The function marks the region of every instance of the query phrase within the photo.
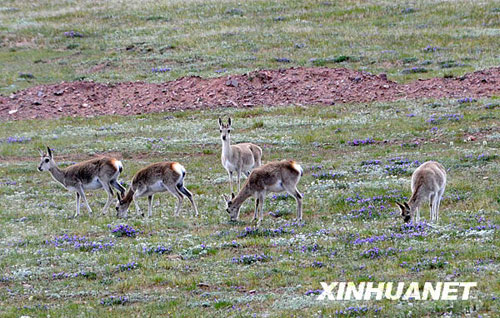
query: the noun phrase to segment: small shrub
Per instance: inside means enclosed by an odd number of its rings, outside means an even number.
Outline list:
[[[225,14],[236,16],[242,16],[244,15],[244,11],[242,9],[238,8],[230,8],[225,11]]]
[[[206,155],[209,155],[214,153],[214,151],[210,149],[203,149],[202,153]]]
[[[252,127],[253,129],[262,128],[264,127],[264,122],[262,121],[254,121],[252,125]]]
[[[233,263],[240,264],[248,265],[259,262],[266,262],[270,261],[273,257],[263,254],[256,254],[254,255],[243,255],[239,257],[233,257],[232,260]]]
[[[351,60],[351,57],[343,55],[340,55],[342,56],[327,58],[315,58],[308,60],[315,66],[325,66],[326,64],[333,63],[339,63]]]
[[[406,57],[408,58],[403,58],[402,61],[405,65],[406,64],[413,63],[418,61],[419,60],[415,57]]]

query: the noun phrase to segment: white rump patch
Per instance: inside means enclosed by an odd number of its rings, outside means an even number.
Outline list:
[[[303,170],[301,166],[295,162],[292,162],[292,167],[298,172],[302,175],[303,174]]]
[[[114,160],[112,163],[117,170],[118,171],[123,170],[123,166],[121,161],[117,160]]]
[[[172,169],[182,177],[186,170],[185,169],[180,163],[175,162],[175,163],[172,164]]]

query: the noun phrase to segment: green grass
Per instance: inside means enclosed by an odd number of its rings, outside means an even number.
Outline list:
[[[270,107],[247,110],[193,111],[125,117],[65,118],[56,120],[5,122],[0,127],[0,260],[0,315],[6,317],[33,316],[172,316],[176,317],[213,316],[259,317],[276,316],[332,316],[350,306],[367,309],[365,315],[391,317],[438,316],[451,312],[454,316],[493,317],[499,309],[498,259],[500,215],[500,187],[496,179],[500,172],[498,122],[500,115],[499,108],[488,109],[483,106],[498,101],[493,98],[460,105],[454,100],[429,100],[316,107]],[[168,194],[156,195],[152,219],[136,216],[133,205],[126,221],[99,214],[106,200],[104,191],[88,192],[88,200],[96,215],[90,218],[82,206],[82,216],[73,220],[75,198],[53,181],[49,174],[36,171],[39,160],[37,148],[51,145],[59,164],[65,165],[99,154],[111,154],[121,157],[125,169],[120,179],[127,185],[137,170],[149,163],[164,160],[179,160],[188,170],[185,184],[195,195],[201,216],[195,219],[189,203],[185,202],[179,219],[173,216],[175,199]],[[264,147],[264,162],[286,158],[296,159],[306,171],[298,186],[304,194],[304,224],[294,225],[295,201],[285,196],[269,197],[265,203],[265,219],[259,231],[246,230],[253,215],[251,199],[243,205],[240,223],[230,223],[221,198],[228,190],[227,175],[220,163],[220,143],[217,117],[229,115],[234,119],[233,141],[252,141]],[[319,302],[314,295],[306,296],[308,290],[320,289],[320,281],[432,281],[477,281],[469,301],[403,301]],[[409,237],[404,235],[394,202],[409,197],[410,175],[416,164],[391,170],[393,157],[403,157],[413,161],[437,160],[447,168],[449,180],[440,211],[440,226],[423,228],[423,236]],[[49,242],[64,234],[86,237],[87,242],[113,243],[111,247],[92,252],[90,247],[78,248],[68,243],[57,247]],[[141,232],[135,237],[115,237],[107,227],[126,223]],[[447,114],[461,114],[463,119],[430,124],[425,120]],[[270,256],[261,262],[246,258],[239,264],[231,260],[248,254]],[[348,141],[372,137],[376,143],[360,146],[349,146]],[[372,259],[361,254],[374,246],[385,252]],[[358,196],[362,198],[384,197],[368,203],[351,202]],[[385,240],[356,244],[356,240],[383,236]],[[7,137],[25,137],[28,141],[20,143],[6,143]],[[427,262],[437,256],[441,267],[435,268]],[[139,264],[128,271],[120,268],[131,262]],[[430,219],[426,204],[422,212],[423,219]],[[477,141],[463,142],[471,134],[477,136]],[[370,160],[381,160],[380,164],[365,164]],[[157,253],[159,246],[165,248],[165,254]],[[146,209],[147,199],[139,202]],[[391,237],[403,233],[401,239]]]
[[[143,80],[150,82],[161,82],[189,75],[212,77],[222,74],[243,73],[257,69],[297,66],[317,66],[346,67],[378,73],[387,73],[390,79],[404,82],[422,77],[455,76],[471,71],[499,65],[498,42],[500,21],[497,2],[493,1],[419,1],[410,4],[404,1],[233,1],[150,1],[46,1],[4,0],[0,7],[0,93],[5,94],[34,85],[83,79],[107,82]],[[163,73],[152,73],[153,67],[170,67],[171,71]],[[84,37],[66,37],[63,32],[78,31]],[[424,67],[425,73],[406,72],[413,67]],[[35,78],[22,78],[18,73],[31,73]],[[277,62],[288,58],[289,63]]]

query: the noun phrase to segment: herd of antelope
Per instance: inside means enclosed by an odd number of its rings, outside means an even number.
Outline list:
[[[148,217],[152,217],[152,201],[155,193],[168,191],[178,199],[175,213],[178,217],[184,197],[188,198],[197,217],[198,210],[192,194],[184,185],[186,170],[179,162],[162,162],[150,164],[137,172],[134,176],[128,191],[118,182],[118,178],[123,169],[122,163],[114,158],[102,157],[86,161],[61,169],[56,164],[51,149],[47,146],[47,154],[40,150],[41,160],[38,171],[50,171],[53,178],[68,190],[76,192],[76,218],[79,214],[82,199],[90,216],[92,212],[85,195],[85,190],[105,189],[108,197],[102,213],[106,214],[113,200],[113,187],[117,190],[118,201],[116,207],[117,217],[126,217],[129,206],[134,200],[136,212],[143,215],[137,201],[141,197],[148,196]],[[243,143],[231,145],[230,135],[231,129],[231,117],[225,125],[220,118],[218,120],[222,145],[221,162],[228,174],[231,197],[223,196],[226,203],[226,210],[233,221],[238,220],[241,205],[252,195],[255,199],[254,221],[260,226],[263,216],[263,204],[267,193],[271,192],[275,193],[286,192],[295,198],[297,205],[297,220],[302,220],[302,194],[297,190],[297,185],[303,173],[302,167],[294,161],[290,160],[275,161],[262,165],[262,148],[252,143]],[[424,163],[415,170],[411,179],[411,188],[412,194],[408,202],[398,203],[404,222],[418,222],[420,218],[419,208],[424,201],[429,200],[431,221],[439,222],[439,207],[446,185],[446,171],[442,165],[434,161],[429,161]],[[237,175],[238,192],[237,196],[233,192],[233,173]],[[241,189],[240,182],[242,172],[247,178]]]

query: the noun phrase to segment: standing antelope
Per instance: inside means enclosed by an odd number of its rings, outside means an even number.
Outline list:
[[[444,168],[440,163],[433,161],[428,161],[419,166],[412,175],[411,184],[412,195],[408,203],[404,202],[404,204],[397,203],[401,211],[401,215],[406,223],[410,221],[415,222],[415,214],[417,223],[420,219],[420,213],[419,208],[423,201],[428,199],[430,204],[430,216],[432,221],[439,222],[439,205],[445,190],[447,174]]]
[[[123,194],[126,189],[118,183],[117,179],[123,169],[122,163],[115,158],[103,157],[89,160],[68,167],[64,169],[60,169],[55,162],[50,148],[47,146],[47,154],[40,150],[41,160],[38,171],[49,171],[54,179],[66,188],[67,190],[76,192],[76,212],[75,217],[79,215],[80,211],[80,199],[82,198],[91,217],[92,211],[87,201],[84,190],[94,190],[103,188],[108,195],[107,201],[101,213],[106,214],[113,198],[112,186]]]
[[[250,174],[243,187],[236,197],[233,192],[231,200],[223,195],[226,202],[226,210],[230,215],[232,221],[238,220],[240,208],[243,202],[251,196],[255,197],[255,208],[253,221],[255,221],[259,213],[257,225],[260,225],[263,217],[263,205],[265,197],[268,192],[281,192],[286,191],[296,199],[297,205],[297,219],[302,221],[302,195],[297,189],[297,185],[303,173],[302,167],[293,161],[284,160],[269,163],[254,169]]]
[[[248,177],[252,169],[261,166],[262,150],[259,146],[251,143],[242,143],[234,145],[230,145],[231,118],[228,119],[228,125],[223,125],[221,118],[218,119],[222,143],[222,151],[221,158],[222,164],[228,173],[230,186],[230,191],[233,192],[232,181],[233,172],[236,172],[238,184],[238,191],[240,191],[240,180],[242,172]]]
[[[134,201],[137,213],[142,213],[138,204],[137,199],[144,196],[148,196],[148,217],[152,217],[152,200],[155,193],[168,191],[178,198],[178,204],[174,215],[178,217],[183,200],[183,196],[186,196],[190,201],[194,209],[196,217],[198,214],[198,210],[190,192],[184,187],[183,183],[186,173],[185,168],[177,162],[162,162],[152,164],[138,171],[133,178],[131,186],[124,197],[118,195],[119,201],[116,206],[117,216],[127,216],[128,209],[132,201]]]

